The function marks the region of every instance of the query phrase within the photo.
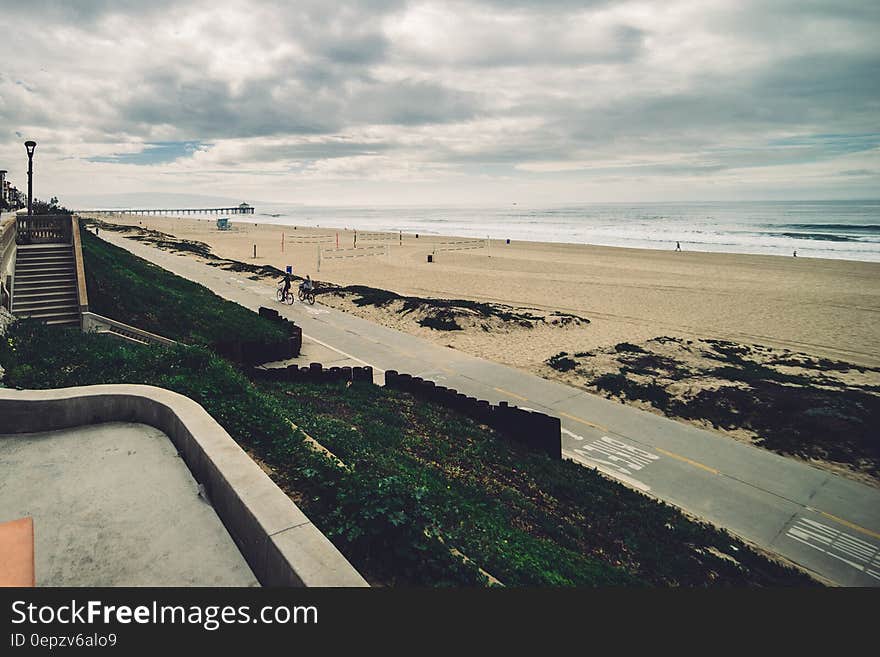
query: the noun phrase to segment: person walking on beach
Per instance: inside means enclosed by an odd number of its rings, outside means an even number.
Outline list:
[[[681,242],[677,241],[675,251],[681,251],[681,248],[680,243]]]

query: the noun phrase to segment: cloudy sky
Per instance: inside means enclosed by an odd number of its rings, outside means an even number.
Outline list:
[[[0,165],[20,187],[26,187],[24,139],[37,140],[35,195],[77,199],[136,192],[191,193],[264,201],[340,204],[486,204],[677,200],[880,197],[880,5],[876,0],[657,0],[652,2],[600,0],[332,1],[0,0],[4,29],[0,42]]]

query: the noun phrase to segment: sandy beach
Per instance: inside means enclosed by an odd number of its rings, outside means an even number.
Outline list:
[[[231,231],[218,231],[214,219],[114,216],[113,222],[147,227],[208,244],[216,255],[253,264],[292,265],[294,273],[341,285],[368,285],[405,295],[496,302],[517,307],[570,313],[589,319],[589,324],[561,327],[509,328],[502,337],[494,330],[439,331],[420,326],[403,315],[324,296],[322,300],[378,322],[388,324],[457,349],[525,369],[540,370],[547,359],[560,351],[584,351],[625,341],[637,342],[660,336],[721,339],[768,346],[870,366],[880,365],[880,335],[876,323],[880,309],[880,264],[837,260],[648,250],[551,243],[490,241],[448,237],[404,234],[401,247],[398,234],[359,233],[356,250],[354,230],[293,227],[233,221]],[[324,251],[318,272],[318,248]],[[337,237],[343,251],[335,251]]]

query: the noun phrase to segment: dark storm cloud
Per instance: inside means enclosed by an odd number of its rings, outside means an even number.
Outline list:
[[[10,20],[18,17],[29,20],[37,15],[43,22],[58,21],[69,25],[90,24],[108,15],[121,15],[133,17],[163,12],[176,4],[174,0],[3,0],[0,4],[0,10],[5,18]]]
[[[432,83],[407,81],[391,82],[373,81],[360,90],[348,92],[331,88],[331,77],[312,78],[310,84],[288,87],[288,81],[271,78],[246,82],[240,90],[234,92],[221,80],[204,79],[184,80],[169,73],[160,73],[143,82],[129,100],[121,104],[121,114],[137,133],[148,134],[151,127],[162,125],[172,126],[179,134],[194,134],[210,139],[284,135],[331,134],[348,127],[367,124],[423,125],[456,121],[472,116],[475,111],[474,101],[471,95],[454,91]]]
[[[335,100],[294,94],[282,102],[274,96],[280,85],[278,80],[254,80],[246,82],[238,92],[232,92],[224,80],[183,78],[168,71],[151,76],[142,82],[129,98],[119,104],[121,120],[129,124],[134,134],[147,135],[155,126],[167,126],[180,135],[197,135],[201,138],[248,137],[281,134],[315,134],[335,131],[342,126],[335,117],[339,112]]]
[[[406,126],[433,124],[462,121],[471,117],[477,112],[477,102],[473,94],[458,92],[434,83],[405,80],[397,82],[372,85],[367,89],[351,98],[346,104],[345,113],[352,122],[372,124],[392,124]]]

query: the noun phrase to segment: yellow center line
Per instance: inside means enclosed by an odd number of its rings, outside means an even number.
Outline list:
[[[576,416],[563,412],[559,412],[559,415],[580,423],[593,428],[598,429],[603,432],[612,433],[608,428],[601,425],[590,422]]]
[[[849,528],[859,532],[877,539],[880,539],[880,533],[878,533],[823,511],[809,507],[807,509],[814,511],[832,520]]]
[[[704,470],[713,474],[719,474],[718,470],[710,467],[688,458],[666,450],[656,447],[652,448],[662,454],[689,464],[693,466]]]
[[[495,387],[494,389],[498,392],[527,402],[529,401],[528,398],[506,390],[501,388]]]

